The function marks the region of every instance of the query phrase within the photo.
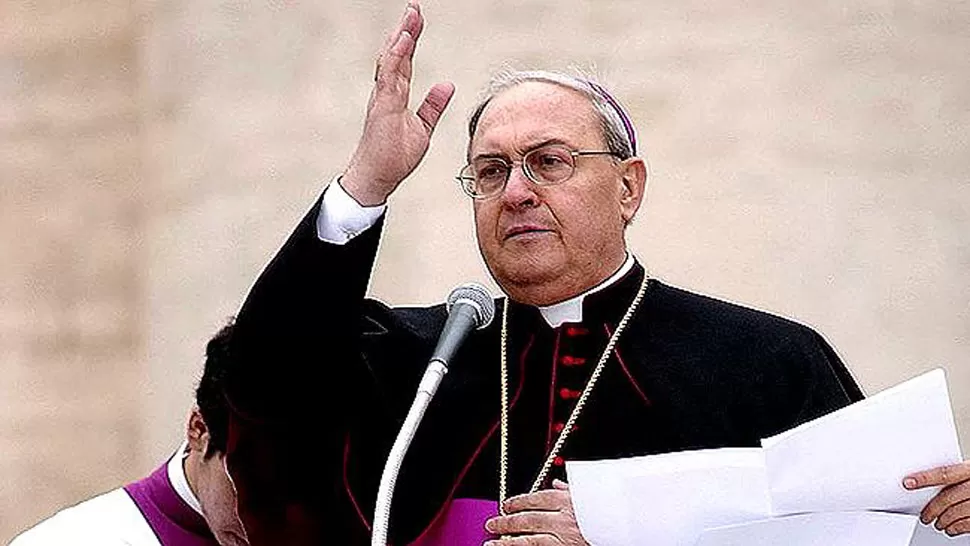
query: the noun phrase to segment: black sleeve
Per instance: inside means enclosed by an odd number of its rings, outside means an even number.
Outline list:
[[[236,489],[238,510],[252,546],[366,543],[367,531],[346,489],[346,438],[367,416],[366,401],[375,398],[373,381],[360,349],[365,295],[378,246],[382,221],[342,246],[320,241],[315,230],[320,201],[316,203],[255,282],[235,322],[229,349],[231,365],[225,381],[225,396],[230,406],[226,463]]]
[[[789,343],[778,348],[773,357],[765,361],[771,363],[775,373],[770,374],[770,388],[766,384],[764,391],[770,394],[761,410],[761,416],[766,422],[761,437],[768,437],[842,408],[863,398],[862,391],[832,347],[814,330],[800,325],[787,336]]]
[[[319,199],[259,277],[250,291],[236,319],[230,346],[233,365],[228,378],[226,392],[231,405],[237,413],[254,420],[292,418],[294,413],[312,407],[316,411],[340,406],[346,394],[362,380],[356,363],[361,359],[358,344],[361,311],[377,249],[383,220],[342,246],[321,241],[317,236],[316,221],[320,205]]]
[[[865,396],[861,388],[856,381],[830,344],[817,332],[813,332],[816,344],[823,357],[828,363],[837,382],[842,388],[850,403],[852,403],[862,400]]]

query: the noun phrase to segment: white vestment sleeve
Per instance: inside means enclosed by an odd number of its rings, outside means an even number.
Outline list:
[[[122,489],[117,489],[61,511],[18,536],[8,546],[161,546],[159,540],[130,496]]]
[[[375,224],[387,208],[386,204],[369,207],[362,206],[340,186],[338,176],[325,191],[317,218],[317,235],[320,240],[334,244],[343,245]]]

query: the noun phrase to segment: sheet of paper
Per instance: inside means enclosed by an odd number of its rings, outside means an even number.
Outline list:
[[[621,546],[647,544],[654,546],[692,546],[706,529],[723,528],[705,535],[705,546],[720,544],[772,544],[799,545],[793,538],[804,537],[804,544],[944,546],[970,546],[970,539],[951,539],[917,523],[915,515],[937,491],[908,492],[901,487],[901,480],[907,473],[962,461],[943,371],[933,371],[849,407],[763,441],[763,449],[717,449],[602,461],[566,462],[579,527],[589,542],[597,546]],[[758,525],[738,526],[759,520]]]
[[[920,523],[917,523],[912,541],[909,546],[970,546],[970,536],[950,537],[944,533],[938,531],[931,526],[926,526]]]
[[[970,546],[970,537],[950,537],[932,528],[920,524],[917,516],[882,512],[826,512],[788,516],[710,529],[703,533],[695,546],[776,546],[782,544],[787,546]]]
[[[771,501],[775,515],[806,512],[880,510],[916,514],[938,490],[911,492],[902,488],[901,479],[912,472],[958,462],[962,460],[943,370],[935,370],[835,412],[763,441]]]
[[[707,530],[697,542],[697,546],[798,546],[936,546],[932,544],[918,545],[913,541],[919,518],[911,515],[871,512],[829,512],[790,516]]]
[[[639,546],[645,544],[660,546],[692,546],[704,528],[765,518],[770,514],[762,450],[754,448],[693,451],[609,461],[567,462],[567,472],[573,503],[582,533],[591,544],[599,546]]]
[[[918,518],[910,515],[869,512],[828,512],[782,517],[711,529],[703,533],[696,546],[891,546],[910,546]]]

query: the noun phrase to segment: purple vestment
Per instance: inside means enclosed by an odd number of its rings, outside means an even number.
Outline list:
[[[162,546],[218,546],[204,518],[189,506],[178,494],[169,480],[166,464],[157,469],[148,477],[128,485],[124,488],[141,512],[159,540]]]
[[[410,546],[480,546],[484,541],[494,537],[485,530],[484,525],[486,520],[498,514],[498,502],[463,498],[451,501],[447,508],[426,532],[414,542]]]

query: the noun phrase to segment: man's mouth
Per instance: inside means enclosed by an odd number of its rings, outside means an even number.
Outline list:
[[[505,240],[508,240],[517,237],[527,236],[532,234],[547,233],[553,232],[549,229],[538,225],[522,225],[518,226],[514,226],[505,231]]]

